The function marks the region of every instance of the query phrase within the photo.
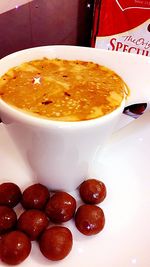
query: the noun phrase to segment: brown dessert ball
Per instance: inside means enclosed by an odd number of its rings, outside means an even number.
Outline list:
[[[31,250],[31,243],[28,237],[23,233],[19,231],[12,231],[2,236],[0,243],[0,255],[2,262],[3,262],[10,265],[15,265],[20,263],[25,260],[28,256]]]
[[[44,185],[40,184],[34,184],[25,189],[23,193],[21,202],[24,208],[27,209],[40,209],[42,210],[45,206],[47,202],[49,199],[49,190]]]
[[[83,201],[88,204],[97,204],[101,202],[105,199],[106,195],[106,188],[105,184],[101,181],[94,179],[89,179],[85,181],[80,185],[79,190],[80,195]]]
[[[90,235],[94,235],[100,232],[103,228],[105,223],[105,219],[103,211],[100,207],[93,205],[89,205],[83,204],[85,205],[80,206],[77,211],[75,215],[75,223],[77,228],[82,234],[90,236]]]
[[[17,228],[21,231],[22,231],[27,234],[30,239],[32,240],[36,240],[45,229],[48,225],[49,221],[45,213],[39,210],[33,209],[32,210],[28,210],[23,212],[20,216],[18,220]]]
[[[8,231],[12,230],[16,224],[17,220],[17,216],[15,212],[11,207],[5,206],[0,206],[0,234],[3,234],[7,232]]]
[[[22,195],[20,188],[15,183],[8,182],[0,184],[0,205],[6,205],[12,207],[14,207],[20,202]]]
[[[40,249],[43,255],[50,260],[56,261],[60,260],[64,258],[68,255],[72,248],[73,240],[72,234],[70,230],[68,228],[60,226],[54,226],[50,228],[46,230],[45,230],[40,239],[39,244]]]
[[[47,204],[45,210],[46,213],[52,222],[56,223],[60,223],[65,222],[71,219],[73,216],[75,212],[76,208],[76,200],[69,194],[65,192],[56,192],[50,199]]]

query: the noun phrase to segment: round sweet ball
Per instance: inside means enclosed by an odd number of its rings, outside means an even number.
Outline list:
[[[23,233],[19,231],[12,231],[2,236],[0,242],[0,255],[1,261],[7,264],[11,265],[15,265],[19,264],[25,260],[28,256],[30,254],[31,248],[31,242],[27,236]]]
[[[17,221],[17,216],[15,212],[12,207],[2,205],[1,207],[0,205],[0,234],[3,234],[7,232],[12,230],[16,225]]]
[[[78,230],[83,234],[88,236],[98,234],[104,227],[105,222],[105,218],[103,210],[99,207],[94,205],[89,205],[85,204],[83,205],[82,205],[78,208],[76,213],[75,216],[75,224]]]
[[[44,209],[44,208],[46,204],[49,199],[49,195],[50,196],[48,188],[43,185],[38,183],[39,184],[33,184],[28,187],[23,191],[22,198],[21,202],[23,207],[26,209],[40,209],[40,210]]]
[[[27,210],[23,212],[20,216],[18,220],[17,227],[20,231],[22,231],[26,234],[27,234],[30,239],[30,240],[34,240],[38,239],[41,233],[45,230],[49,223],[49,220],[44,212],[40,210],[32,209],[31,210]]]
[[[90,204],[98,204],[102,202],[105,199],[106,195],[106,188],[105,184],[101,181],[96,179],[87,179],[89,180],[85,180],[81,185],[80,184],[79,191],[81,198],[85,203]]]
[[[66,227],[62,226],[52,226],[52,227],[45,230],[40,239],[39,244],[40,249],[43,255],[50,260],[55,261],[61,260],[65,258],[70,252],[72,248],[73,243],[73,239],[71,231]]]
[[[22,195],[21,191],[19,187],[19,186],[14,183],[10,182],[7,182],[0,184],[0,205],[5,205],[9,206],[13,208],[14,207],[20,202]]]
[[[56,192],[50,199],[47,204],[45,210],[45,211],[50,220],[55,223],[62,223],[67,221],[71,219],[74,215],[76,208],[76,201],[73,196],[65,192]]]

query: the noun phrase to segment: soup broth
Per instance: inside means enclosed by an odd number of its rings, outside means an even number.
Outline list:
[[[128,94],[127,88],[123,80],[113,71],[105,67],[92,62],[87,62],[76,60],[67,60],[42,58],[44,59],[35,60],[24,63],[11,69],[0,78],[0,96],[2,100],[11,105],[35,116],[46,118],[51,120],[70,121],[79,121],[97,118],[107,114],[119,107],[122,101]]]

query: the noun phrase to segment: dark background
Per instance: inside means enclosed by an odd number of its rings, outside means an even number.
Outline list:
[[[34,0],[24,5],[4,13],[0,15],[0,58],[6,55],[19,50],[36,46],[60,44],[71,45],[90,46],[91,30],[92,26],[93,12],[94,0]]]

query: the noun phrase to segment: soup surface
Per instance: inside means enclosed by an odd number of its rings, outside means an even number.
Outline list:
[[[36,60],[24,63],[11,69],[0,78],[0,97],[9,104],[33,115],[53,120],[70,121],[78,121],[87,120],[100,117],[111,112],[120,106],[121,102],[128,93],[127,87],[122,79],[113,71],[105,67],[92,62],[87,62],[75,60],[68,60],[43,58],[43,59]]]

